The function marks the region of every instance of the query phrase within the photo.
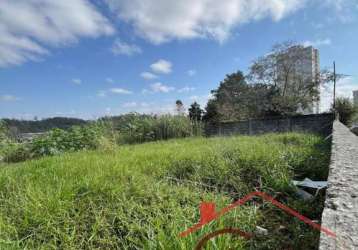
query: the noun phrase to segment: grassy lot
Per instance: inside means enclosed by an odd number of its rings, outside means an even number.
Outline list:
[[[330,148],[330,143],[317,136],[298,134],[283,134],[254,137],[206,138],[183,139],[127,146],[123,146],[113,151],[93,151],[68,154],[15,164],[0,167],[0,249],[182,249],[192,249],[201,237],[207,233],[226,227],[234,227],[250,233],[258,226],[269,229],[269,235],[251,241],[223,236],[212,242],[208,249],[227,249],[231,247],[239,249],[314,249],[317,243],[319,234],[309,227],[259,199],[229,213],[218,221],[212,223],[201,230],[186,238],[179,238],[178,234],[199,220],[198,204],[203,200],[216,202],[218,209],[228,205],[238,198],[256,189],[266,192],[312,219],[319,219],[322,208],[322,197],[318,197],[315,202],[303,202],[298,199],[290,182],[293,178],[302,179],[306,177],[319,180],[327,177]]]

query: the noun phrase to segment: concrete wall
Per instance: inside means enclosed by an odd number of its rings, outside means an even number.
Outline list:
[[[254,120],[235,122],[225,123],[221,123],[217,125],[207,125],[205,128],[205,132],[207,136],[222,135],[231,135],[236,134],[253,135],[266,133],[279,132],[289,132],[293,131],[298,132],[310,132],[317,133],[325,135],[329,135],[332,130],[332,125],[334,118],[334,114],[320,114],[316,115],[307,115],[295,116],[284,118],[278,118],[259,120]]]
[[[322,232],[320,242],[320,250],[342,249],[346,250],[351,249],[358,249],[358,137],[351,133],[349,129],[338,121],[335,121],[333,126],[332,143],[332,151],[330,169],[328,180],[328,187],[326,197],[325,206],[322,217],[322,226],[329,229],[337,234],[336,238],[331,237]]]

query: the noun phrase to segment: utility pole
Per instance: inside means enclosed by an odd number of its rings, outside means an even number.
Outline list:
[[[333,108],[335,112],[336,108],[336,66],[335,61],[333,62],[334,72],[333,79],[334,83],[334,87],[333,98]]]

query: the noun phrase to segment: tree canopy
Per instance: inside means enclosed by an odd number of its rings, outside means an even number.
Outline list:
[[[206,108],[206,112],[204,116],[204,120],[212,122],[223,121],[231,121],[248,119],[253,118],[261,118],[267,116],[271,116],[276,114],[275,105],[275,97],[278,96],[278,90],[275,86],[263,84],[248,84],[241,70],[237,72],[226,76],[226,77],[219,85],[218,89],[212,91],[213,99],[209,100]]]
[[[219,87],[211,92],[213,95],[213,99],[209,100],[205,109],[204,120],[212,122],[242,120],[260,118],[275,116],[286,116],[304,113],[314,113],[320,100],[319,87],[333,81],[333,73],[329,70],[324,70],[320,71],[311,65],[318,63],[318,53],[315,49],[291,42],[284,42],[273,47],[271,51],[264,56],[256,59],[250,67],[249,72],[246,76],[240,71],[227,75],[224,80],[220,82]],[[344,77],[343,75],[335,75],[338,79]],[[317,60],[312,60],[313,55]]]
[[[87,123],[85,120],[75,118],[56,117],[40,120],[27,120],[7,119],[3,119],[3,121],[8,128],[12,131],[18,133],[34,133],[45,132],[50,130],[54,128],[67,129],[75,125],[83,125]]]
[[[188,110],[189,114],[189,118],[194,121],[201,121],[202,119],[203,111],[200,107],[200,105],[196,102],[194,102],[194,104],[193,102]]]

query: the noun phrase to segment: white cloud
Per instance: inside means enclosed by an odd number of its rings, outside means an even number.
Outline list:
[[[192,76],[196,75],[197,72],[195,72],[197,71],[192,69],[187,71],[188,76]]]
[[[110,35],[114,33],[114,29],[106,18],[98,12],[94,5],[87,0],[64,0],[60,1],[46,0],[33,0],[29,1],[11,0],[2,0],[0,6],[0,67],[4,67],[14,65],[18,65],[30,60],[36,60],[49,53],[48,48],[65,46],[77,42],[80,37],[97,37],[103,35]]]
[[[331,13],[329,16],[330,19],[338,19],[339,21],[343,23],[347,23],[351,22],[356,19],[356,13],[358,8],[356,0],[324,0],[326,1],[322,1],[322,5],[331,9],[335,10],[335,13]]]
[[[122,107],[127,108],[134,108],[138,106],[139,105],[135,102],[127,102],[123,104]]]
[[[74,78],[73,80],[72,78],[72,83],[73,83],[77,85],[78,85],[82,84],[82,80],[78,78]]]
[[[313,22],[312,25],[315,29],[321,29],[325,27],[326,26],[322,23],[317,23]]]
[[[161,59],[154,63],[150,66],[152,70],[156,73],[163,74],[168,74],[172,72],[172,63],[166,60],[162,59]]]
[[[178,94],[179,93],[191,92],[195,90],[195,89],[196,88],[187,86],[182,88],[177,90]]]
[[[322,2],[326,5],[326,6],[335,8],[338,11],[342,11],[347,8],[357,3],[353,0],[326,0]]]
[[[241,24],[268,18],[277,21],[294,12],[303,6],[306,0],[227,0],[223,1],[211,0],[182,0],[178,1],[160,0],[106,0],[111,10],[118,15],[119,18],[132,24],[137,34],[156,44],[158,44],[175,39],[212,38],[221,42],[225,41],[229,36],[234,28]]]
[[[207,94],[209,95],[202,95],[198,96],[196,95],[189,97],[190,103],[191,104],[193,102],[197,102],[201,107],[202,108],[204,109],[208,101],[209,100],[213,98],[213,95],[211,94]]]
[[[172,91],[176,89],[175,88],[170,86],[165,85],[159,82],[153,84],[151,84],[150,87],[153,92],[158,92],[167,93]]]
[[[139,54],[143,52],[142,51],[141,48],[136,45],[123,42],[121,40],[117,39],[113,44],[111,51],[116,55],[124,55],[131,56],[135,54]]]
[[[118,94],[132,94],[132,92],[128,90],[121,88],[111,88],[110,91],[111,93]]]
[[[175,108],[174,101],[169,103],[167,102],[156,103],[154,102],[146,103],[148,102],[131,102],[123,103],[116,113],[125,113],[129,111],[134,111],[139,113],[148,114],[158,114],[158,115],[171,113],[174,114],[175,112]]]
[[[147,89],[142,89],[141,93],[144,95],[151,94],[152,92]]]
[[[112,109],[110,107],[106,107],[105,110],[105,115],[107,116],[111,116],[112,114]]]
[[[106,82],[109,83],[114,83],[114,80],[113,79],[108,77],[107,79],[106,77]]]
[[[17,101],[21,99],[15,96],[6,94],[7,95],[1,95],[0,97],[0,101],[9,102]]]
[[[102,98],[107,96],[107,95],[106,91],[102,90],[101,90],[97,92],[97,96]]]
[[[320,39],[313,41],[307,41],[303,42],[304,47],[305,46],[309,46],[318,47],[325,45],[331,45],[332,41],[328,38],[324,39]]]
[[[198,101],[198,100],[200,97],[196,95],[192,96],[191,95],[189,99],[192,101]]]
[[[73,116],[77,114],[78,113],[74,110],[71,110],[67,112],[55,112],[55,116]]]
[[[151,104],[150,103],[142,102],[140,104],[141,107],[149,107]]]
[[[353,90],[358,90],[358,81],[351,77],[347,77],[338,81],[336,87],[336,97],[345,97],[352,98],[353,96]],[[327,111],[330,109],[333,102],[333,83],[321,88],[321,94],[320,111],[322,112]]]
[[[158,78],[158,76],[150,72],[142,72],[141,75],[141,77],[145,79],[146,80],[152,80]]]
[[[132,94],[133,92],[129,90],[121,88],[112,88],[108,90],[99,90],[97,93],[97,97],[103,98],[107,97],[109,93],[115,94],[119,94],[128,95]]]

